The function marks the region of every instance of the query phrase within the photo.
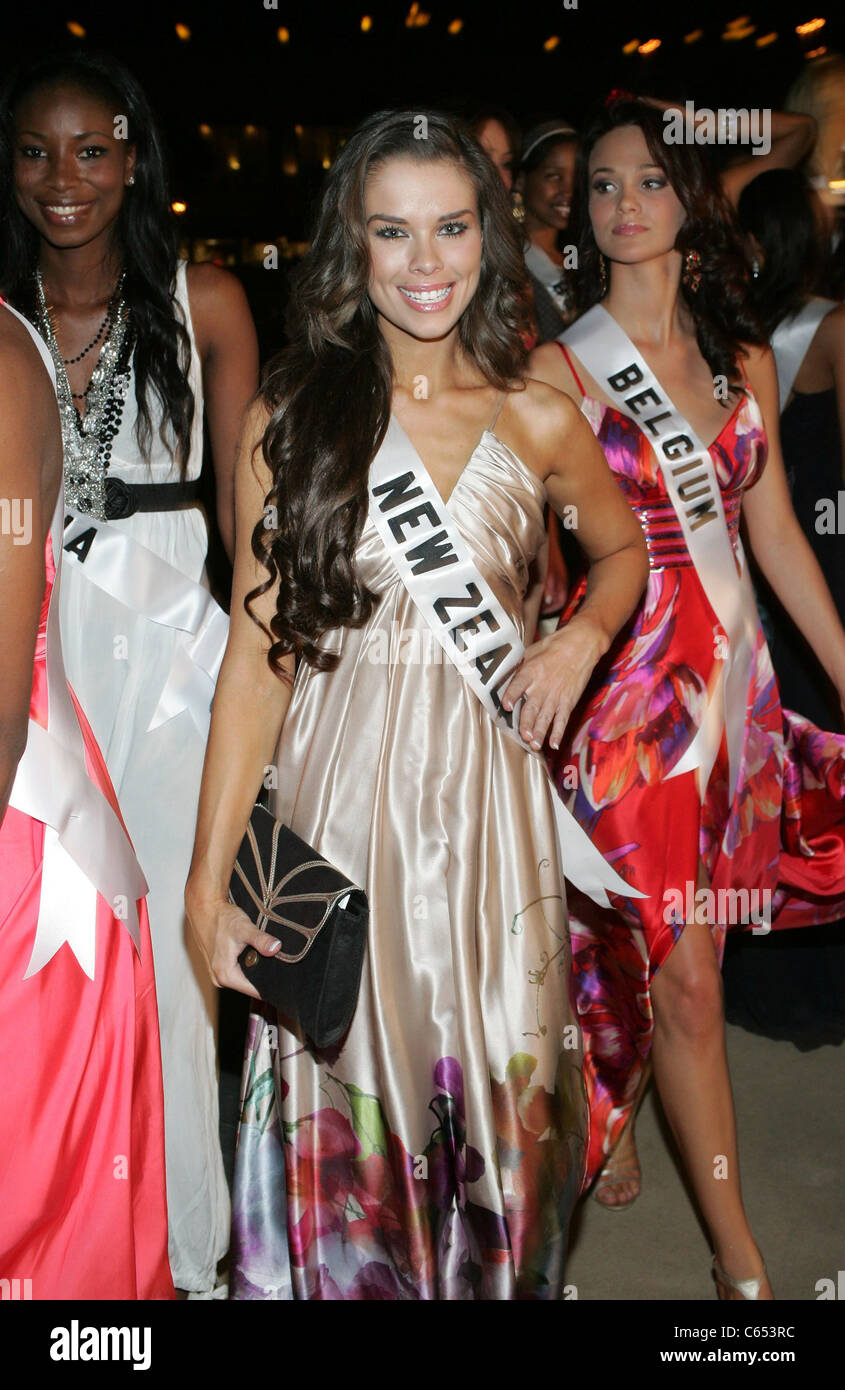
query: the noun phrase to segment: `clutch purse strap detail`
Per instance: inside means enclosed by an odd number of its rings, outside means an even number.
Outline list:
[[[282,826],[277,822],[273,827],[269,871],[265,873],[259,846],[252,823],[248,825],[246,834],[252,853],[260,891],[260,896],[253,887],[239,862],[235,861],[233,872],[238,877],[256,910],[255,924],[258,930],[265,930],[267,922],[284,925],[305,939],[302,949],[294,954],[279,951],[272,959],[292,964],[301,961],[307,954],[338,901],[349,894],[349,888],[344,886],[329,893],[312,892],[299,894],[287,894],[283,891],[295,876],[309,870],[324,868],[324,860],[314,859],[296,865],[274,885],[279,834]],[[304,926],[275,910],[285,905],[300,902],[323,903],[324,910],[319,922],[313,927]]]

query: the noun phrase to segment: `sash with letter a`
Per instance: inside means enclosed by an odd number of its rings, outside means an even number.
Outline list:
[[[227,643],[229,620],[209,591],[115,525],[69,509],[66,513],[63,548],[70,562],[78,565],[88,581],[148,621],[180,631],[180,641],[176,644],[170,672],[149,725],[148,733],[187,708],[200,734],[208,738],[211,705],[217,677]]]
[[[727,654],[720,666],[716,688],[710,692],[707,709],[699,731],[668,777],[699,769],[699,791],[703,798],[724,730],[727,738],[731,799],[736,793],[744,744],[750,676],[757,631],[757,608],[741,544],[738,539],[736,560],[727,526],[719,484],[709,451],[672,402],[632,342],[610,313],[599,303],[561,334],[560,341],[572,348],[588,372],[603,386],[619,411],[636,422],[651,441],[670,500],[678,517],[689,553],[706,596],[727,637]]]
[[[30,718],[26,747],[17,767],[8,805],[44,824],[39,910],[32,952],[24,978],[37,974],[66,942],[90,979],[95,978],[98,892],[124,924],[139,952],[140,932],[137,901],[146,895],[148,886],[127,834],[112,805],[87,771],[84,740],[65,675],[59,620],[62,550],[63,493],[60,485],[51,523],[51,541],[55,570],[46,623],[45,646],[47,697],[47,727]],[[30,332],[55,389],[54,365],[36,331],[16,310],[4,305]]]
[[[382,445],[371,465],[369,476],[370,515],[407,591],[447,655],[502,733],[514,739],[528,756],[543,758],[524,742],[518,732],[517,709],[509,713],[502,708],[501,695],[522,660],[525,648],[518,630],[483,577],[417,451],[393,415]],[[602,906],[610,906],[607,890],[628,898],[646,896],[625,882],[604,859],[552,788],[552,800],[564,872],[573,884]]]

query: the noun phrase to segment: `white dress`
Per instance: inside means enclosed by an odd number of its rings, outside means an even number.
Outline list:
[[[205,743],[187,709],[147,733],[169,672],[179,631],[138,615],[91,582],[79,564],[64,565],[61,616],[67,676],[88,716],[106,760],[124,819],[149,886],[148,904],[154,956],[163,1066],[170,1263],[176,1287],[206,1292],[216,1285],[216,1264],[228,1249],[229,1196],[220,1147],[216,1041],[217,995],[190,935],[184,911],[184,889],[191,859]],[[109,522],[195,581],[206,585],[207,523],[201,506],[195,505],[178,510],[140,513]],[[142,459],[135,436],[136,406],[133,370],[119,431],[113,442],[109,474],[133,483],[178,483],[179,467],[158,436],[157,403],[152,399],[152,462]],[[192,350],[189,379],[196,404],[186,481],[198,478],[202,467],[203,397],[201,372],[188,303],[185,262],[179,262],[175,296],[184,313]]]

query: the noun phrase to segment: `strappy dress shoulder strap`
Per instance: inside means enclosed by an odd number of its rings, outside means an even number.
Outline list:
[[[497,421],[508,394],[506,390],[500,393],[496,402],[493,414],[489,424],[487,428],[489,432],[493,432]]]
[[[564,356],[577,385],[582,397],[587,395],[570,356],[565,345],[556,339],[558,345]]]

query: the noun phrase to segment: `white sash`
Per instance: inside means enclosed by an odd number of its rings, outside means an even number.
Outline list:
[[[839,306],[835,300],[812,299],[795,314],[781,321],[771,335],[771,345],[775,358],[778,379],[780,408],[781,414],[786,407],[795,379],[819,325],[828,312]]]
[[[80,566],[90,582],[147,620],[185,632],[186,638],[177,645],[168,678],[148,728],[149,732],[187,708],[200,734],[208,738],[211,704],[228,637],[229,619],[205,587],[190,580],[182,572],[118,528],[88,515],[68,509],[65,517],[64,550]]]
[[[417,451],[393,415],[386,436],[369,472],[370,515],[407,591],[447,655],[502,733],[514,739],[526,753],[546,761],[523,741],[518,732],[518,708],[508,713],[501,705],[500,694],[522,660],[525,649],[518,630],[483,577]],[[627,883],[607,863],[552,788],[552,800],[564,872],[573,884],[602,906],[609,907],[608,890],[627,898],[647,897]]]
[[[588,372],[604,387],[619,410],[647,431],[703,590],[728,639],[728,652],[719,668],[716,687],[710,692],[704,719],[693,741],[668,777],[699,769],[699,791],[703,798],[725,728],[727,737],[731,799],[737,791],[744,741],[750,677],[757,632],[757,608],[741,544],[738,539],[739,575],[723,509],[721,493],[710,453],[673,403],[627,335],[603,305],[597,304],[559,337],[574,350]]]
[[[48,706],[46,729],[36,721],[29,720],[26,748],[18,766],[8,805],[45,824],[40,901],[32,954],[24,978],[34,976],[67,941],[86,975],[95,978],[97,894],[101,894],[115,915],[123,919],[137,949],[141,951],[137,900],[146,895],[148,886],[121,821],[86,769],[84,740],[69,691],[64,669],[59,622],[59,605],[62,547],[63,494],[60,486],[51,524],[51,542],[56,569],[46,623],[45,652]],[[40,339],[22,316],[5,305],[26,326],[37,345],[55,386],[53,366]]]

